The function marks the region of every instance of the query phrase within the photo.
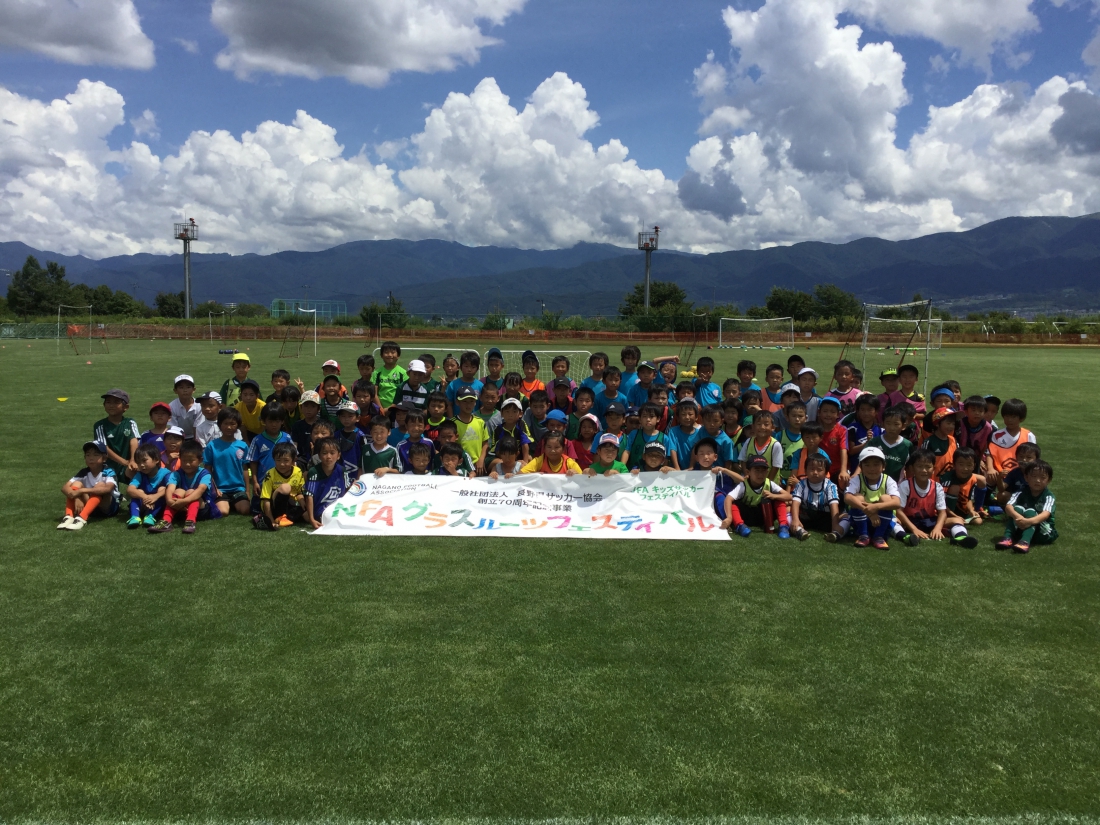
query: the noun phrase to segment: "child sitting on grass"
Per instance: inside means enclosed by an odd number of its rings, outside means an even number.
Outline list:
[[[944,473],[939,479],[940,484],[944,487],[946,504],[949,513],[962,518],[965,522],[979,525],[983,522],[978,510],[984,502],[986,489],[985,477],[975,473],[978,463],[978,454],[971,448],[960,448],[955,451],[952,469]]]
[[[165,506],[165,496],[171,472],[162,466],[159,450],[152,444],[144,444],[135,451],[135,459],[138,471],[127,487],[127,493],[130,499],[130,517],[127,522],[127,528],[135,529],[141,526],[151,527],[156,523]]]
[[[333,438],[323,438],[317,444],[315,449],[320,463],[309,468],[305,475],[304,486],[304,518],[314,528],[320,528],[323,513],[327,508],[348,492],[354,480],[341,463],[341,452],[338,444]]]
[[[1050,464],[1040,459],[1027,464],[1023,470],[1028,488],[1016,493],[1010,498],[1005,508],[1006,522],[1004,536],[996,545],[997,549],[1011,549],[1018,553],[1028,553],[1032,544],[1050,545],[1059,537],[1055,526],[1055,498],[1048,485],[1053,479],[1053,469]]]
[[[791,534],[802,542],[810,537],[810,529],[833,535],[833,542],[839,535],[840,502],[837,487],[828,477],[829,459],[818,452],[806,457],[804,468],[805,476],[797,481],[792,492],[791,515]]]
[[[193,534],[196,530],[196,522],[201,518],[218,518],[222,516],[215,503],[211,475],[201,464],[203,448],[197,441],[190,439],[185,441],[180,450],[180,468],[169,476],[165,497],[165,506],[161,519],[148,529],[150,533],[167,533],[173,529],[174,520],[181,515],[184,519],[183,534]]]
[[[936,457],[928,450],[920,450],[913,453],[908,462],[907,469],[908,477],[900,482],[898,486],[900,507],[897,511],[897,523],[894,534],[911,546],[917,546],[920,541],[934,540],[939,541],[945,538],[944,529],[948,527],[951,543],[968,549],[976,546],[978,541],[969,535],[962,519],[948,512],[948,507],[943,487],[932,477]]]
[[[746,477],[725,497],[725,517],[721,524],[723,530],[732,527],[739,536],[746,538],[752,533],[750,525],[762,527],[766,533],[772,533],[778,521],[778,539],[790,538],[788,504],[792,499],[791,494],[769,479],[769,473],[772,468],[763,456],[753,455],[748,460],[746,466]]]
[[[118,512],[120,495],[116,474],[107,464],[108,454],[106,446],[102,441],[86,441],[83,447],[85,465],[64,484],[62,489],[66,499],[65,515],[56,529],[81,530],[94,514],[109,517]]]
[[[277,445],[273,448],[274,467],[264,477],[260,492],[261,514],[254,522],[258,527],[275,530],[291,526],[303,518],[304,492],[305,481],[302,471],[296,464],[296,452],[292,443],[285,442]]]
[[[1027,483],[1024,471],[1029,463],[1039,460],[1041,456],[1041,450],[1038,445],[1030,442],[1025,442],[1017,445],[1015,454],[1017,465],[1004,476],[1003,481],[1004,490],[998,495],[997,504],[1001,505],[996,508],[999,514],[1003,513],[1003,507],[1014,494],[1027,489]]]
[[[885,456],[879,448],[869,447],[861,451],[860,472],[851,477],[846,489],[845,502],[849,508],[849,520],[857,535],[855,546],[862,548],[870,545],[880,550],[889,550],[889,545],[886,537],[893,534],[893,512],[900,504],[897,483],[885,473]],[[846,531],[845,520],[841,520],[841,535]]]

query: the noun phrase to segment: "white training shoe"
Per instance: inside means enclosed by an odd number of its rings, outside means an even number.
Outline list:
[[[63,529],[68,530],[75,519],[74,516],[66,515],[58,525],[56,529],[62,530]]]
[[[67,529],[74,531],[83,529],[82,528],[86,525],[86,521],[79,517],[77,517],[68,525]]]

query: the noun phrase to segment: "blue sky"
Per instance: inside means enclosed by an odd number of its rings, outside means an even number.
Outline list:
[[[1082,55],[1096,34],[1097,12],[1092,2],[913,0],[919,11],[906,17],[886,0],[770,0],[766,3],[464,0],[454,25],[500,42],[466,49],[412,41],[380,61],[389,78],[368,86],[328,59],[328,44],[390,38],[345,10],[339,27],[297,34],[293,27],[261,32],[217,23],[210,3],[86,0],[65,6],[74,17],[56,32],[20,37],[21,13],[45,0],[0,0],[0,85],[8,94],[0,103],[10,134],[0,133],[0,183],[20,208],[0,214],[0,238],[92,255],[165,248],[143,217],[155,214],[167,221],[196,211],[228,252],[320,247],[363,237],[440,237],[503,245],[553,247],[584,241],[627,242],[638,224],[659,221],[675,231],[674,245],[699,251],[875,235],[898,237],[965,228],[1008,214],[1080,214],[1100,207],[1092,158],[1060,136],[1091,128],[1092,67]],[[345,6],[350,0],[219,1],[241,17],[262,7],[269,16]],[[118,37],[110,31],[90,31],[82,45],[80,7],[103,18],[136,13],[139,29]],[[75,137],[50,120],[50,103],[76,111],[91,106],[110,129],[78,122]],[[241,137],[267,121],[297,148],[285,158],[272,145],[244,146]],[[72,188],[51,169],[77,155],[95,169],[78,175],[81,198],[58,197],[55,190]],[[292,58],[297,68],[231,71],[215,61],[228,50],[269,67]],[[531,119],[500,117],[500,93],[518,110],[556,75]],[[1085,114],[1054,129],[1064,95],[1080,95]],[[569,121],[548,162],[536,139],[563,119]],[[965,108],[964,122],[929,122],[929,106]],[[478,123],[462,148],[442,136],[466,121]],[[434,110],[442,142],[414,140]],[[196,133],[226,130],[233,146],[203,145]],[[614,140],[630,151],[593,161],[587,155]],[[231,181],[240,172],[237,190],[205,191],[195,181]],[[355,0],[393,18],[396,0]],[[853,24],[863,29],[857,44],[845,43],[839,32]],[[294,125],[297,110],[308,112],[319,133]],[[344,149],[337,157],[323,147],[325,129]],[[392,68],[449,59],[454,68]],[[1036,130],[1045,130],[1046,157],[1036,161]],[[494,78],[500,92],[473,95],[486,78]],[[10,147],[21,140],[42,152],[37,159]],[[114,218],[109,237],[86,226]],[[257,151],[267,152],[268,167],[251,169]],[[471,102],[442,107],[452,92]],[[271,241],[271,226],[284,226],[283,241]],[[60,60],[52,36],[71,51]],[[375,151],[384,141],[405,151]],[[526,129],[519,147],[508,135]],[[511,151],[515,164],[498,165]]]

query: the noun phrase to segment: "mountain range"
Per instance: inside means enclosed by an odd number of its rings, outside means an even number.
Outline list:
[[[868,237],[841,244],[806,242],[784,247],[695,255],[660,250],[653,255],[652,278],[677,282],[696,304],[733,304],[743,309],[760,303],[773,285],[810,291],[818,283],[832,282],[870,302],[908,301],[917,291],[946,308],[1042,310],[1100,308],[1100,215],[1076,217],[1016,217],[999,220],[965,232],[940,233],[898,242]],[[509,314],[533,314],[545,309],[583,315],[614,314],[626,293],[644,276],[643,256],[636,250],[603,244],[579,244],[569,249],[544,251],[468,246],[441,240],[352,242],[317,252],[286,251],[267,255],[191,254],[194,301],[269,303],[276,298],[346,300],[350,313],[373,300],[384,301],[390,291],[412,312],[442,314],[481,314],[496,307]],[[124,290],[151,304],[156,292],[182,290],[182,255],[135,254],[95,260],[34,249],[17,241],[0,243],[0,270],[18,270],[28,255],[65,265],[69,280]]]

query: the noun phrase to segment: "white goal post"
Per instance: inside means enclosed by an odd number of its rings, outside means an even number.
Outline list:
[[[718,349],[738,349],[748,347],[794,349],[794,322],[792,317],[764,318],[766,319],[741,317],[742,318],[720,318],[718,345]]]
[[[907,355],[923,352],[924,360],[923,382],[926,393],[931,350],[942,349],[943,319],[933,317],[933,301],[929,300],[895,304],[864,304],[861,347],[862,353],[862,370],[866,376],[868,351],[876,351],[885,356],[900,355],[903,362]]]

